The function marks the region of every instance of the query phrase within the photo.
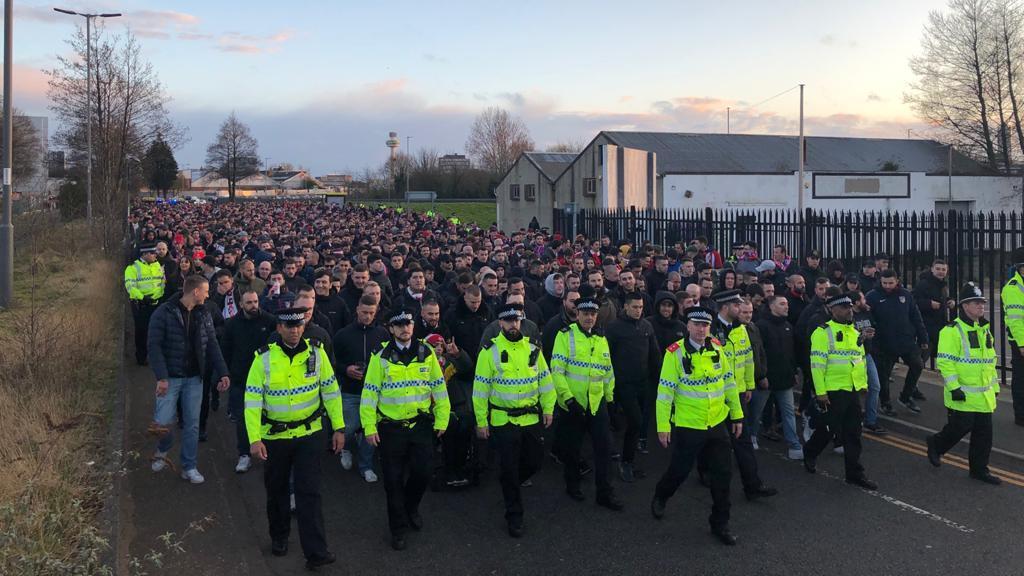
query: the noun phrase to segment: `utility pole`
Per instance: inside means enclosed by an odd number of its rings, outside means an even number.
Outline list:
[[[804,84],[800,83],[800,108],[798,157],[799,166],[798,187],[798,209],[802,219],[804,210],[803,190],[804,186],[804,152],[805,148],[804,125]]]
[[[2,170],[2,184],[3,192],[0,222],[0,308],[9,308],[13,297],[13,258],[14,254],[12,212],[12,91],[12,60],[13,0],[4,0],[4,39],[3,102],[3,128],[2,141],[3,147]]]
[[[953,170],[952,166],[953,160],[953,144],[948,144],[948,157],[947,161],[948,173],[948,204],[947,209],[952,210],[953,208],[952,181],[952,174]]]
[[[727,135],[731,133],[731,107],[727,107]]]
[[[407,156],[405,174],[405,198],[406,208],[409,208],[409,198],[412,161],[411,150],[411,136],[407,136]]]

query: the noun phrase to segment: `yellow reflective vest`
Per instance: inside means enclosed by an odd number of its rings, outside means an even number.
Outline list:
[[[1019,272],[1015,272],[1013,276],[1001,291],[1001,300],[1004,316],[1004,324],[1008,332],[1009,340],[1019,347],[1024,345],[1024,281]]]
[[[810,365],[815,394],[823,397],[827,392],[863,390],[867,388],[867,377],[865,353],[863,346],[858,342],[860,334],[852,324],[842,324],[830,319],[826,324],[815,329],[811,336]]]
[[[140,258],[125,268],[124,275],[124,283],[130,299],[140,301],[147,296],[154,300],[158,300],[163,297],[166,280],[163,266],[157,261],[146,263]]]
[[[378,434],[378,422],[383,418],[416,426],[414,419],[424,414],[432,413],[434,418],[434,430],[447,430],[451,408],[443,373],[432,347],[418,340],[411,341],[413,359],[406,364],[401,361],[402,352],[398,350],[395,341],[391,340],[371,356],[367,368],[360,406],[360,418],[366,435]]]
[[[745,326],[737,322],[728,331],[724,338],[718,337],[726,356],[730,362],[738,392],[742,393],[755,389],[755,369],[752,344],[749,334]]]
[[[741,421],[743,416],[738,387],[735,382],[730,361],[718,339],[710,338],[698,351],[685,339],[672,344],[666,349],[660,375],[656,400],[656,424],[658,432],[671,432],[672,426],[702,430],[710,429],[728,418],[733,421]]]
[[[564,409],[569,398],[573,398],[586,410],[594,414],[599,410],[602,397],[607,402],[612,402],[615,381],[607,339],[603,336],[592,333],[588,334],[581,329],[576,322],[562,329],[556,336],[552,351],[551,368],[559,405]]]
[[[502,332],[481,348],[477,360],[473,388],[473,404],[477,427],[500,426],[511,423],[522,427],[539,423],[539,414],[552,415],[556,398],[553,380],[540,347],[525,337],[515,342],[509,341]],[[529,413],[510,415],[503,408],[519,410],[530,409]]]
[[[305,425],[271,433],[272,424],[267,419],[277,422],[301,422],[308,419],[322,407],[330,420],[333,430],[344,429],[342,405],[339,387],[330,362],[321,344],[307,339],[304,349],[290,359],[278,343],[272,343],[257,350],[246,381],[244,396],[244,415],[249,444],[264,440],[273,440],[304,437],[322,429],[322,418],[314,418]]]
[[[988,324],[972,324],[965,322],[962,318],[958,318],[942,329],[939,335],[936,363],[944,382],[944,403],[947,408],[967,412],[994,412],[996,405],[996,396],[1000,389],[996,367],[996,354]],[[953,401],[950,393],[959,388],[967,398],[963,401]]]

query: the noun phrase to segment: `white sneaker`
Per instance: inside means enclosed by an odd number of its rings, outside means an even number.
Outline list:
[[[197,469],[194,468],[186,471],[183,471],[181,475],[182,479],[187,480],[192,484],[196,485],[201,484],[205,481],[205,478],[199,473]]]
[[[353,459],[351,451],[346,450],[342,450],[340,454],[340,463],[342,468],[347,471],[352,469],[353,465]]]
[[[235,472],[240,474],[249,471],[251,467],[251,457],[247,455],[241,455],[235,468]]]
[[[154,472],[159,472],[166,468],[167,464],[166,457],[167,453],[157,451],[154,455],[151,465],[151,470]]]
[[[802,461],[804,458],[803,450],[800,448],[795,449],[788,449],[788,458],[791,460]]]
[[[833,452],[838,455],[843,455],[845,454],[845,450],[843,446],[833,447]]]
[[[362,471],[362,476],[364,480],[368,483],[374,483],[378,481],[378,477],[372,469]]]
[[[292,494],[290,496],[290,512],[294,513],[296,509],[296,505],[295,496],[296,495]]]
[[[759,446],[757,437],[753,436],[752,435],[751,439],[753,450],[757,451],[759,450]]]

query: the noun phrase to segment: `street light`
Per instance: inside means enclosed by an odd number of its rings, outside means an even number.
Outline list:
[[[4,0],[4,17],[3,126],[2,140],[3,146],[2,169],[2,206],[0,206],[0,308],[6,308],[10,306],[13,294],[13,256],[12,189],[12,62],[13,0]]]
[[[122,13],[82,13],[60,8],[52,8],[57,12],[69,15],[80,16],[86,18],[87,38],[87,95],[86,110],[87,146],[88,150],[86,188],[86,219],[91,223],[92,219],[92,167],[93,161],[91,127],[91,21],[95,18],[106,18],[121,17]]]
[[[411,136],[407,136],[407,158],[406,163],[405,186],[406,190],[405,191],[406,198],[405,199],[406,208],[409,208],[409,197],[412,162],[411,149]]]

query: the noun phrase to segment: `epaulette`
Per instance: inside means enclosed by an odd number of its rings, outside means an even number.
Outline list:
[[[481,349],[490,349],[494,344],[493,339],[489,340],[487,340],[481,347]]]
[[[1011,285],[1018,285],[1016,278],[1014,278],[1010,280],[1008,284]]]
[[[270,350],[270,346],[271,345],[267,344],[260,347],[256,350],[256,355],[261,355],[268,352]]]
[[[680,347],[678,343],[679,342],[674,342],[667,347],[667,351],[675,353]]]
[[[308,342],[311,347],[318,348],[323,346],[322,342],[318,339],[314,337],[308,337]]]
[[[563,327],[558,331],[562,332],[569,332],[571,329],[571,325]]]

